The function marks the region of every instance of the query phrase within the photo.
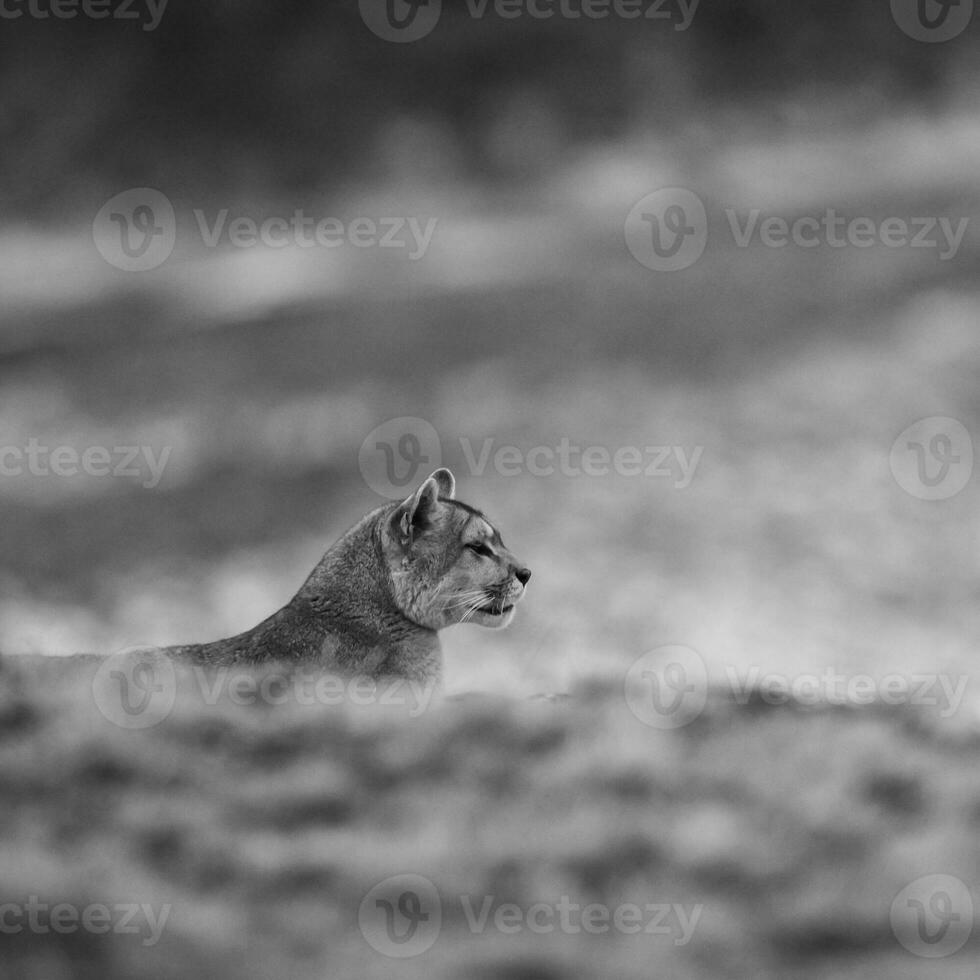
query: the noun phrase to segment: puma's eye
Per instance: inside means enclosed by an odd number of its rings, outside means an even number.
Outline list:
[[[467,547],[481,557],[493,557],[493,552],[485,545],[479,542],[472,542],[467,544]]]

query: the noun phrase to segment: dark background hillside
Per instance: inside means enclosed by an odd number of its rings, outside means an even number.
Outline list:
[[[421,44],[382,44],[364,28],[355,3],[170,1],[156,30],[142,31],[140,22],[83,19],[6,21],[0,37],[0,83],[5,94],[0,136],[8,150],[0,167],[0,201],[7,216],[54,223],[86,213],[90,194],[107,196],[118,187],[164,185],[193,201],[244,195],[265,197],[330,192],[350,181],[383,180],[400,167],[437,179],[448,176],[502,182],[541,177],[577,147],[642,130],[677,133],[699,118],[718,124],[727,119],[779,132],[792,122],[794,113],[832,108],[831,121],[867,122],[884,111],[935,111],[973,87],[978,45],[973,31],[940,48],[916,42],[897,30],[886,3],[755,0],[728,4],[703,0],[685,32],[662,20],[601,20],[472,18],[463,0],[446,3],[438,26]]]

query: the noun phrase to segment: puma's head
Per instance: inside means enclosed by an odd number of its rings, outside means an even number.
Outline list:
[[[498,532],[480,511],[455,500],[455,479],[446,468],[434,471],[409,498],[385,512],[382,529],[382,543],[391,576],[396,601],[408,619],[435,630],[465,621],[496,629],[510,624],[516,603],[522,598],[531,573],[504,545]]]

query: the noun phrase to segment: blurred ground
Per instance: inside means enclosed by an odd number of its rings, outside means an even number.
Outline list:
[[[237,707],[226,698],[206,707],[186,682],[172,716],[148,731],[123,731],[92,707],[90,670],[43,670],[13,659],[0,672],[2,794],[0,812],[5,902],[146,903],[158,918],[171,906],[158,943],[145,943],[149,930],[127,935],[0,933],[0,976],[7,980],[210,977],[492,977],[496,980],[676,977],[964,979],[975,975],[976,935],[954,956],[934,960],[912,955],[896,941],[893,899],[920,876],[943,872],[969,879],[979,864],[980,791],[974,763],[979,734],[914,709],[769,707],[757,701],[741,707],[718,695],[690,726],[655,732],[627,711],[620,688],[586,687],[568,704],[467,701],[435,707],[412,720],[395,709],[316,706]],[[660,934],[488,928],[472,931],[463,908],[480,908],[488,895],[493,905],[545,903],[671,905]],[[434,885],[442,910],[441,928],[431,948],[397,961],[373,951],[374,919],[358,919],[361,899],[392,874],[422,875]],[[694,929],[683,931],[679,906]]]

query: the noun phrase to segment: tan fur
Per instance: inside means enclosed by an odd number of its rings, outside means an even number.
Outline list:
[[[428,681],[437,680],[442,669],[438,630],[463,621],[498,628],[509,624],[530,574],[506,547],[484,516],[455,500],[455,481],[448,469],[435,470],[406,501],[377,508],[344,534],[326,554],[289,604],[245,634],[212,643],[167,649],[176,658],[207,665],[251,664],[272,661],[316,665],[350,674]]]

